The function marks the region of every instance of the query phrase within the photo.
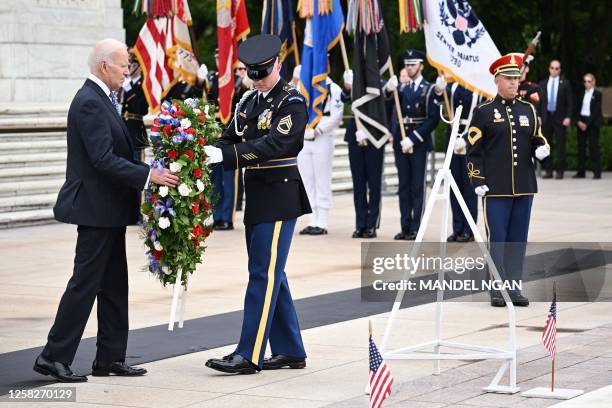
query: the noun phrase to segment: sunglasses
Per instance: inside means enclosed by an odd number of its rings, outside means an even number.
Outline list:
[[[590,83],[594,81],[591,80],[584,80],[584,83]]]
[[[236,70],[241,71],[246,71],[246,68],[244,67],[239,67],[237,68],[236,69]]]
[[[556,71],[561,69],[558,67],[551,67],[548,69],[553,70],[555,70]]]

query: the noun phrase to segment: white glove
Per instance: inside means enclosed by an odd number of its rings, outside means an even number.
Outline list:
[[[305,130],[304,139],[305,140],[314,140],[315,138],[315,134],[314,129],[310,128]]]
[[[213,146],[207,146],[209,145],[205,146],[204,147],[205,154],[209,157],[206,159],[206,163],[210,164],[219,163],[223,161],[223,157],[221,149],[218,148]]]
[[[367,135],[361,130],[357,130],[355,134],[356,139],[357,143],[360,143],[366,140],[367,140]]]
[[[441,75],[439,76],[438,76],[436,80],[435,87],[442,91],[446,88],[447,83],[443,76]]]
[[[301,65],[298,65],[294,67],[293,74],[292,73],[293,78],[297,78],[299,80],[301,72]]]
[[[351,85],[353,84],[353,71],[349,69],[349,70],[344,71],[343,76],[344,83]]]
[[[465,152],[466,144],[465,139],[462,137],[457,137],[455,140],[454,149],[455,153]]]
[[[482,185],[475,188],[475,193],[480,197],[484,197],[489,190],[489,189],[486,185]]]
[[[541,161],[550,155],[550,152],[548,146],[544,145],[540,146],[535,150],[535,155],[537,159]]]
[[[208,71],[207,67],[205,64],[201,64],[197,71],[197,77],[200,82],[205,80],[207,79]]]
[[[404,137],[400,142],[400,146],[401,145],[403,151],[407,151],[414,146],[414,142],[408,137]]]
[[[385,86],[385,87],[388,92],[392,92],[397,89],[399,83],[397,77],[398,76],[393,75],[387,82]]]

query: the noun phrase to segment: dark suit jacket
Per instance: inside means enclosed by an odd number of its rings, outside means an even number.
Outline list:
[[[541,103],[541,114],[543,122],[547,122],[552,119],[555,124],[561,124],[564,118],[568,117],[572,118],[572,110],[573,106],[571,86],[569,81],[563,78],[559,79],[557,94],[557,99],[556,110],[552,116],[552,118],[547,109],[549,97],[548,92],[548,77],[538,83],[541,90],[541,94],[542,98]]]
[[[109,98],[98,85],[88,79],[73,100],[68,113],[67,130],[67,144],[68,148],[66,180],[59,193],[54,209],[55,219],[61,222],[96,227],[120,227],[135,223],[137,219],[139,200],[138,192],[144,187],[150,170],[146,164],[134,160],[134,146],[127,128],[113,106]]]
[[[587,127],[600,128],[603,124],[602,99],[602,94],[598,89],[594,89],[590,104],[590,111],[591,115],[585,122],[587,125]],[[576,114],[576,120],[580,120],[581,111],[582,107],[582,103],[584,96],[584,92],[580,94],[578,102]]]

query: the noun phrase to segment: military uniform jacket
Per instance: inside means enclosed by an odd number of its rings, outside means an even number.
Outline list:
[[[304,97],[293,87],[281,78],[265,98],[261,96],[258,104],[258,91],[249,91],[238,104],[236,113],[223,135],[216,144],[223,152],[223,167],[227,170],[245,167],[245,185],[246,203],[244,221],[245,225],[291,219],[312,211],[297,166],[297,156],[303,146],[304,133],[308,118]]]
[[[122,115],[136,148],[142,148],[148,145],[146,129],[142,118],[148,113],[149,107],[145,94],[142,87],[143,81],[142,76],[135,81],[131,83],[129,89],[124,90],[122,111]]]
[[[493,100],[484,103],[475,108],[468,132],[467,171],[472,184],[475,188],[485,184],[489,189],[487,197],[497,196],[506,197],[510,196],[531,195],[537,192],[537,185],[534,170],[533,157],[536,148],[547,143],[541,132],[540,122],[533,105],[518,98],[510,101],[504,100],[498,94]]]

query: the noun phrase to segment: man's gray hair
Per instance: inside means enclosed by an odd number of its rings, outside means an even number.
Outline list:
[[[128,48],[125,44],[117,40],[113,39],[105,39],[100,41],[96,44],[92,50],[89,55],[88,62],[89,68],[92,73],[96,70],[99,64],[103,61],[112,62],[113,54],[120,50]]]

